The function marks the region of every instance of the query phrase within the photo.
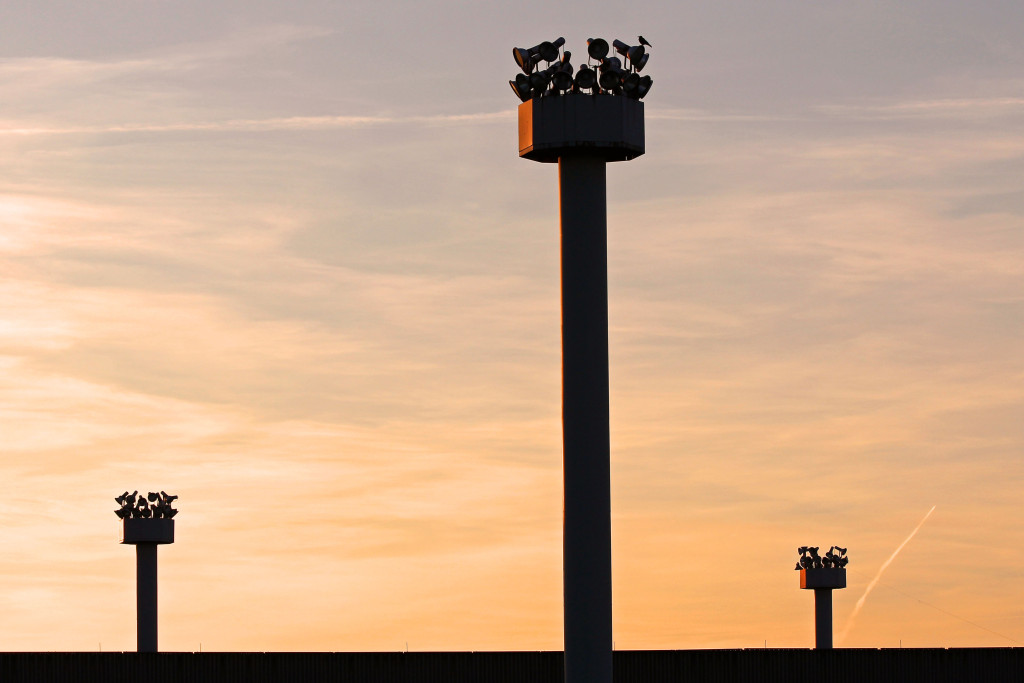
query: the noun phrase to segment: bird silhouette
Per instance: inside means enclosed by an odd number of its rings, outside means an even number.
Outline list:
[[[650,43],[642,36],[638,36],[638,39],[641,45],[652,47],[651,43]]]

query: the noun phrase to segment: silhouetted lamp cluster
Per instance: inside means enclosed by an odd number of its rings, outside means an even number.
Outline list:
[[[138,490],[130,494],[126,491],[114,500],[121,505],[121,509],[115,510],[115,514],[121,519],[160,518],[171,519],[179,512],[171,506],[173,501],[179,497],[175,495],[169,495],[162,490],[158,493],[150,492],[145,496],[139,496]]]
[[[563,37],[541,43],[531,48],[513,48],[513,56],[523,72],[509,82],[514,92],[523,102],[540,97],[560,95],[567,92],[588,92],[594,95],[616,95],[637,99],[643,98],[651,88],[653,81],[649,75],[639,76],[650,56],[645,50],[651,44],[639,35],[639,45],[632,46],[615,39],[611,45],[604,39],[592,38],[587,41],[588,63],[575,70],[571,63],[571,52],[560,50],[566,41]],[[608,56],[612,46],[621,57]]]
[[[797,550],[801,557],[797,563],[795,568],[796,570],[807,569],[833,569],[845,568],[849,560],[846,555],[847,549],[836,546],[832,546],[824,556],[819,555],[820,547],[814,547],[802,546]]]

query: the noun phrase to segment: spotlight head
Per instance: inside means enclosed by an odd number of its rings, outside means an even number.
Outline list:
[[[613,45],[618,53],[629,59],[631,63],[634,63],[642,58],[645,53],[645,48],[641,45],[635,46],[631,46],[617,39],[613,41]]]
[[[588,53],[590,57],[596,60],[600,60],[607,56],[609,50],[609,46],[606,40],[599,38],[592,38],[587,40],[588,46]]]
[[[549,68],[548,70],[538,71],[529,75],[529,84],[535,91],[539,90],[543,91],[549,84],[553,75]]]
[[[616,88],[620,85],[620,80],[619,76],[616,72],[609,70],[601,72],[599,80],[600,87],[605,90],[612,90]]]
[[[521,48],[513,48],[513,56],[518,66],[522,69],[525,74],[529,74],[532,70],[535,64],[533,57],[528,50]]]
[[[554,73],[552,77],[552,87],[559,91],[563,91],[572,87],[573,81],[572,68],[570,64],[565,64]]]
[[[595,71],[591,68],[583,64],[577,72],[574,82],[574,86],[579,89],[592,89],[597,83],[597,77]]]
[[[635,95],[637,91],[640,79],[639,75],[635,73],[628,73],[622,80],[622,85],[624,93],[629,96]]]
[[[642,99],[649,91],[653,83],[653,79],[649,76],[640,77],[637,88],[636,95],[638,99]]]
[[[518,74],[515,80],[510,80],[509,83],[516,95],[520,100],[524,102],[530,99],[531,95],[531,90],[529,81],[529,77],[524,74]]]
[[[633,47],[620,40],[614,40],[614,54],[609,42],[601,38],[588,38],[587,43],[588,64],[574,69],[571,63],[572,53],[564,49],[565,37],[560,37],[552,41],[544,41],[530,48],[513,47],[513,56],[522,73],[509,82],[510,87],[521,102],[525,103],[531,99],[552,96],[556,97],[568,93],[608,94],[638,100],[645,96],[653,83],[652,79],[638,75],[648,60],[645,41]]]
[[[560,37],[554,41],[546,41],[539,44],[536,49],[544,61],[551,62],[558,60],[559,56],[558,50],[565,42],[564,37]]]

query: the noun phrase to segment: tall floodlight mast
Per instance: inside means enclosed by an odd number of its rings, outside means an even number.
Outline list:
[[[513,55],[522,72],[509,84],[521,102],[518,111],[520,156],[534,161],[558,164],[560,201],[562,294],[564,523],[563,552],[565,683],[612,683],[612,614],[607,262],[606,162],[631,160],[645,152],[643,98],[651,88],[652,78],[638,74],[649,60],[644,43],[634,47],[616,39],[613,44],[620,57],[609,57],[610,43],[600,38],[587,40],[587,63],[574,72],[569,51],[560,52],[564,37],[529,48],[514,48]]]
[[[138,491],[131,493],[126,491],[114,499],[121,506],[115,513],[121,521],[120,543],[136,545],[137,607],[137,652],[158,652],[158,630],[157,545],[174,543],[174,517],[178,511],[171,506],[178,496],[163,492],[150,492],[143,497]]]

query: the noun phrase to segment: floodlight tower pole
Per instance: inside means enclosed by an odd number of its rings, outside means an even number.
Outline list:
[[[800,569],[800,589],[813,589],[815,604],[815,649],[833,649],[833,625],[832,590],[846,588],[846,569],[835,567],[821,567]]]
[[[137,651],[141,653],[158,652],[157,545],[174,543],[174,520],[165,518],[123,518],[121,522],[121,544],[136,545],[137,611]]]
[[[616,96],[570,93],[559,96],[530,99],[519,106],[519,156],[539,162],[558,163],[561,231],[563,390],[564,532],[563,537],[564,630],[565,683],[612,683],[612,602],[608,336],[606,162],[632,159],[644,153],[643,104],[639,100]]]

